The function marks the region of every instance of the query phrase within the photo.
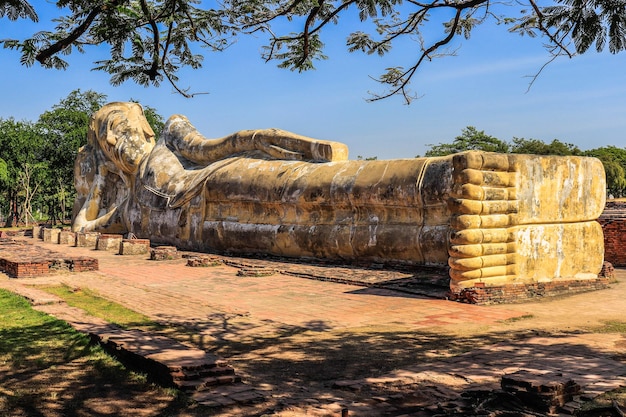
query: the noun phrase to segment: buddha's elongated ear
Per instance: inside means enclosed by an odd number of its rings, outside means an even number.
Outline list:
[[[116,130],[115,126],[119,121],[120,110],[116,108],[119,107],[119,103],[109,103],[103,107],[93,115],[90,124],[90,129],[95,137],[93,137],[95,143],[99,143],[101,146],[106,144],[113,147],[117,143]]]
[[[115,146],[117,142],[117,137],[115,132],[114,125],[117,122],[116,117],[118,116],[117,112],[110,114],[105,123],[103,123],[103,128],[105,125],[106,130],[103,134],[107,144],[111,146]]]

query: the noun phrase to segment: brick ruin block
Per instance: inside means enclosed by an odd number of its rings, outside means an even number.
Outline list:
[[[72,232],[68,230],[62,230],[59,235],[59,239],[58,243],[64,245],[70,245],[74,246],[76,242],[76,233]]]
[[[0,231],[0,238],[8,238],[20,236],[24,237],[26,236],[30,236],[32,235],[32,231],[28,231],[21,229],[17,229],[19,230],[6,230]]]
[[[43,239],[43,231],[45,227],[38,225],[34,225],[30,231],[30,235],[25,232],[24,236],[29,236],[33,238],[34,239]]]
[[[194,267],[209,267],[223,265],[223,261],[219,257],[208,255],[203,255],[199,256],[192,256],[187,259],[187,266]]]
[[[101,234],[97,240],[96,246],[96,250],[100,250],[111,251],[119,252],[123,237],[122,235],[116,234]]]
[[[62,271],[75,272],[94,271],[99,269],[98,259],[88,257],[66,258],[50,258],[46,257],[45,259],[28,259],[24,260],[6,259],[0,259],[0,269],[12,278],[26,278],[47,275],[52,271],[58,272]]]
[[[49,273],[49,264],[47,260],[11,261],[7,260],[5,264],[4,272],[11,277],[15,278],[32,277],[46,275]]]
[[[151,249],[150,256],[150,260],[156,260],[160,261],[167,260],[177,259],[180,257],[178,253],[177,248],[173,246],[162,246]]]
[[[570,378],[559,373],[550,372],[542,374],[540,373],[522,370],[517,372],[503,376],[501,382],[501,386],[504,391],[511,393],[527,406],[536,410],[553,414],[567,403],[573,400],[574,396],[581,393],[581,386]]]
[[[61,231],[60,229],[52,228],[45,228],[43,231],[43,241],[47,243],[58,243],[59,241],[59,236]]]
[[[68,259],[60,258],[56,258],[58,259],[49,259],[48,262],[48,267],[49,271],[60,272],[67,272],[71,271],[71,261]]]
[[[150,249],[150,239],[122,239],[119,251],[119,255],[141,255],[148,254]]]
[[[12,278],[25,278],[46,275],[51,272],[60,271],[77,272],[98,270],[98,260],[94,258],[84,257],[67,257],[65,253],[55,252],[23,240],[5,239],[0,239],[0,271],[4,272]]]
[[[76,238],[75,247],[85,247],[95,249],[100,233],[96,232],[76,232]]]
[[[262,266],[247,266],[240,268],[238,272],[237,271],[237,276],[251,277],[264,277],[273,275],[277,273],[276,269],[266,267]]]
[[[626,266],[626,214],[622,214],[621,217],[603,217],[598,220],[602,227],[604,236],[605,252],[605,260],[612,263],[615,266]]]
[[[513,284],[497,286],[487,286],[483,283],[479,282],[475,283],[474,287],[465,289],[457,294],[448,293],[448,296],[451,300],[483,305],[527,301],[536,298],[549,297],[605,289],[609,287],[609,278],[601,276],[595,279],[577,280],[568,280],[545,282],[540,282],[528,284]]]
[[[601,277],[607,278],[610,283],[616,283],[617,281],[615,275],[615,271],[614,267],[610,262],[606,261],[605,261],[599,274],[600,278]]]
[[[70,271],[74,272],[95,271],[99,269],[98,259],[89,257],[75,257],[77,258],[72,258],[68,260],[70,264]]]

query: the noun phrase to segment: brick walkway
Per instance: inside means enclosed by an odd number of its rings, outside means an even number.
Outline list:
[[[121,256],[113,253],[74,247],[67,247],[35,241],[35,245],[77,256],[87,256],[99,259],[99,272],[65,273],[36,278],[10,279],[0,273],[0,286],[16,292],[28,292],[29,286],[58,283],[94,290],[103,296],[166,324],[181,324],[193,328],[199,336],[225,340],[237,340],[250,335],[276,334],[289,328],[319,331],[351,329],[367,326],[398,326],[410,330],[468,326],[488,326],[533,314],[576,315],[583,317],[586,309],[615,308],[624,297],[624,287],[618,292],[603,291],[604,295],[578,295],[559,305],[558,312],[551,312],[555,307],[549,303],[497,306],[479,306],[459,303],[376,287],[380,283],[407,280],[407,272],[350,269],[328,266],[291,266],[291,272],[299,268],[299,273],[280,273],[263,277],[238,276],[239,267],[224,264],[213,267],[188,267],[185,259],[165,261],[151,261],[142,256]],[[461,386],[467,387],[479,383],[494,387],[504,373],[524,367],[540,370],[557,371],[565,366],[582,381],[591,393],[626,384],[626,366],[588,348],[593,342],[570,336],[571,340],[546,340],[539,338],[496,345],[447,360],[443,359],[421,366],[399,370],[378,380],[343,381],[343,386],[348,387],[439,378],[436,374],[463,375]],[[302,278],[292,275],[321,275],[319,268],[324,268],[331,281],[364,281],[364,286]],[[581,346],[579,353],[573,356],[564,351],[564,345]],[[617,317],[624,317],[622,310],[615,312]],[[242,265],[253,261],[239,260]],[[608,300],[603,306],[597,301]],[[624,279],[625,271],[618,271]]]
[[[491,323],[519,316],[519,311],[456,303],[388,289],[321,281],[280,274],[264,277],[244,277],[236,275],[240,268],[224,265],[213,267],[188,267],[184,259],[168,261],[151,261],[144,257],[131,257],[83,248],[67,247],[67,251],[78,256],[98,257],[99,271],[91,273],[56,275],[28,280],[29,284],[61,281],[71,286],[92,288],[104,296],[151,317],[171,321],[203,320],[214,313],[248,315],[260,323],[271,322],[309,328],[350,328],[364,325],[405,324],[418,329],[442,324]],[[369,275],[363,281],[375,281],[377,273],[387,281],[407,279],[407,272],[357,270]],[[326,275],[334,278],[344,272],[338,267],[299,266],[300,271],[306,273],[306,269],[326,268]],[[60,246],[39,241],[37,245],[50,249]],[[250,264],[251,260],[241,260],[242,264]]]

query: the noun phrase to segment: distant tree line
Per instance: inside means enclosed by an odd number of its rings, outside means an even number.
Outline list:
[[[0,119],[0,201],[0,217],[4,219],[5,227],[10,227],[16,224],[29,224],[44,219],[55,224],[67,220],[71,214],[75,195],[74,182],[74,162],[78,151],[86,142],[89,121],[91,114],[105,104],[107,96],[93,91],[82,92],[76,89],[49,110],[40,115],[37,121],[18,121],[13,118]],[[149,121],[157,133],[162,129],[163,119],[153,108],[143,106]]]
[[[425,156],[442,156],[469,150],[479,150],[491,152],[546,155],[561,155],[588,156],[595,157],[601,160],[605,169],[607,181],[607,192],[616,197],[623,197],[626,193],[626,148],[621,148],[614,146],[606,146],[584,151],[572,144],[553,139],[549,144],[537,139],[513,138],[511,142],[506,142],[478,130],[471,125],[462,130],[462,134],[458,136],[450,143],[430,144]]]

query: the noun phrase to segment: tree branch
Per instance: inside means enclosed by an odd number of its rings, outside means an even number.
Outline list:
[[[151,27],[153,34],[153,54],[152,63],[150,68],[144,71],[151,81],[153,81],[157,78],[160,65],[159,53],[160,47],[160,42],[158,26],[152,17],[149,9],[147,4],[145,0],[140,0],[141,9]]]
[[[175,90],[175,91],[183,96],[183,97],[188,98],[192,98],[197,95],[202,94],[209,94],[208,92],[192,93],[193,94],[187,93],[189,89],[185,90],[181,89],[177,84],[175,80],[171,78],[169,72],[164,70],[164,74],[170,84]]]
[[[458,27],[463,9],[457,8],[453,23],[449,31],[448,36],[433,44],[423,51],[415,65],[403,72],[402,76],[397,79],[403,81],[388,93],[381,96],[375,96],[367,101],[376,101],[388,98],[400,92],[401,92],[407,104],[410,104],[411,99],[406,92],[406,87],[422,62],[426,59],[431,59],[430,54],[447,44],[454,38]],[[478,1],[483,2],[486,0],[475,0]]]
[[[165,62],[168,50],[171,43],[171,36],[173,31],[174,23],[175,22],[171,21],[168,27],[168,31],[166,40],[165,44],[163,48],[163,52],[162,56],[161,61],[163,64]],[[176,11],[176,2],[173,2],[172,6],[172,10],[171,12],[173,15]],[[197,39],[197,35],[195,33],[195,29],[194,31],[194,35]],[[164,70],[165,72],[165,67]]]
[[[170,22],[168,29],[168,32],[165,44],[163,47],[163,51],[161,60],[164,64],[171,42],[171,36],[173,29],[174,22]]]
[[[559,57],[559,55],[558,54],[554,54],[548,61],[544,63],[541,67],[535,74],[531,76],[532,75],[527,76],[531,78],[531,80],[526,91],[528,93],[531,89],[535,82],[547,66]]]
[[[103,10],[103,9],[100,5],[92,10],[84,21],[77,27],[65,38],[60,40],[41,51],[36,56],[36,60],[43,65],[52,56],[69,46],[74,42],[82,35],[84,34],[91,25],[95,19]]]
[[[562,41],[558,39],[551,33],[549,31],[543,24],[544,16],[540,9],[537,5],[534,0],[529,0],[529,2],[536,14],[538,19],[538,26],[539,30],[545,34],[556,47],[566,54],[571,59],[573,55],[562,42]],[[549,61],[550,63],[553,59]],[[542,69],[546,66],[544,65]]]
[[[309,33],[313,34],[318,31],[327,24],[342,11],[350,6],[357,2],[354,0],[349,0],[351,1],[346,1],[343,3],[337,8],[325,19],[316,27]]]
[[[404,21],[405,25],[390,36],[374,44],[373,49],[377,48],[384,44],[391,43],[395,39],[413,30],[418,23],[423,19],[427,12],[427,10],[421,10],[413,14],[412,18]]]
[[[464,2],[452,2],[445,1],[441,3],[437,0],[433,1],[435,2],[429,3],[423,3],[415,1],[409,1],[409,3],[413,4],[421,8],[429,10],[429,9],[442,8],[447,7],[445,8],[461,9],[461,10],[478,6],[484,3],[489,2],[489,0],[471,0]]]
[[[317,26],[313,29],[305,33],[307,26],[305,26],[305,31],[297,36],[286,36],[276,37],[269,27],[265,26],[261,29],[268,31],[271,35],[272,39],[270,50],[267,55],[266,62],[270,61],[273,57],[276,43],[281,42],[293,41],[299,39],[304,39],[305,43],[308,44],[308,38],[320,30],[342,11],[357,1],[355,0],[344,1],[341,6],[336,9]],[[304,55],[300,63],[303,63],[308,55],[308,50],[306,55]],[[311,18],[311,14],[309,14],[306,25],[310,25],[309,20]],[[271,20],[272,19],[267,19],[263,24]],[[274,18],[279,16],[277,14]],[[260,28],[255,30],[259,30]]]
[[[244,29],[249,28],[253,26],[261,26],[277,18],[277,17],[284,16],[290,13],[298,4],[302,3],[303,0],[294,0],[288,7],[271,15],[265,19],[260,20],[247,24],[243,26]]]
[[[323,6],[324,0],[318,0],[318,5],[312,8],[306,20],[302,36],[303,41],[302,58],[299,63],[299,66],[303,64],[306,60],[309,55],[310,50],[309,49],[309,38],[310,36],[309,29],[314,20],[322,6]]]

